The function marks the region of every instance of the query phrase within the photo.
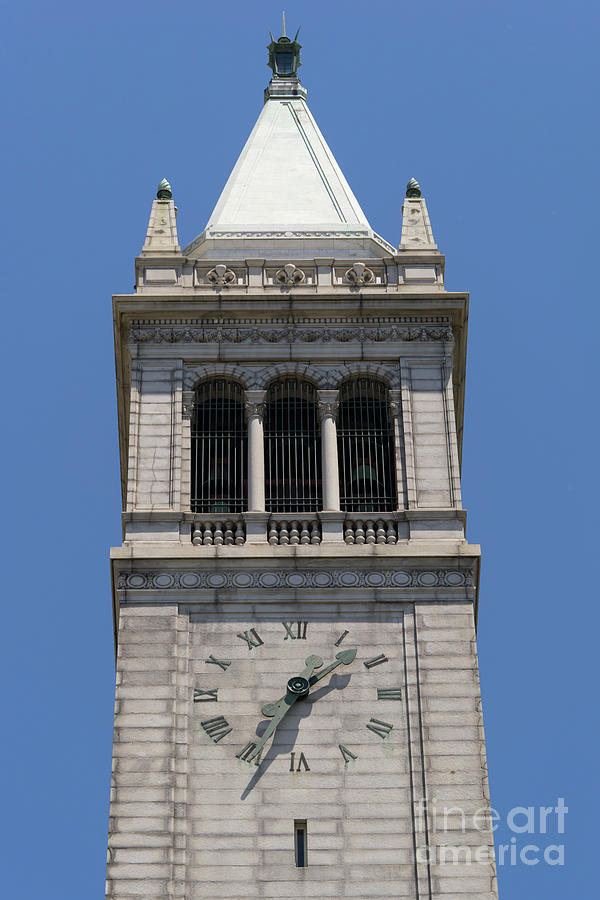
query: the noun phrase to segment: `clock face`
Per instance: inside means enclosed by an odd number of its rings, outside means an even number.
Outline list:
[[[189,634],[182,633],[182,660],[189,653],[186,709],[187,747],[179,749],[188,759],[179,763],[186,774],[187,849],[190,854],[195,897],[281,897],[296,896],[395,897],[414,892],[413,803],[415,783],[409,750],[405,668],[409,674],[409,697],[415,683],[413,625],[405,626],[404,603],[329,605],[318,600],[282,605],[221,604],[203,612],[189,609]],[[314,882],[307,893],[297,894],[299,882]],[[270,736],[265,732],[280,717]]]
[[[338,616],[298,605],[269,615],[252,608],[248,615],[192,614],[193,671],[190,697],[194,754],[206,769],[226,773],[238,783],[249,781],[248,789],[279,774],[294,775],[377,771],[377,760],[398,758],[401,762],[405,735],[402,613],[383,612],[367,615],[344,613]],[[298,778],[287,780],[298,785]]]

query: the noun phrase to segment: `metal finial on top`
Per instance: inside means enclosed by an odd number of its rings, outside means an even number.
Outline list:
[[[171,187],[168,181],[164,177],[159,184],[157,190],[157,199],[163,199],[172,200],[172,192]]]
[[[282,11],[282,35],[285,36],[286,36],[285,24],[285,11]]]
[[[299,28],[293,41],[285,34],[285,13],[283,13],[283,35],[276,41],[270,31],[271,42],[267,48],[269,52],[268,65],[273,71],[275,78],[297,78],[297,70],[301,64],[300,59],[300,55],[301,45],[296,41],[300,30]]]
[[[420,186],[414,177],[409,180],[406,189],[406,196],[409,198],[419,198],[422,196]]]

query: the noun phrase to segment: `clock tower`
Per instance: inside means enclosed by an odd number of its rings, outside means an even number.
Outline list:
[[[179,243],[172,188],[161,180],[136,268],[135,292],[113,298],[123,503],[123,544],[111,551],[117,671],[107,888],[110,900],[142,898],[419,898],[497,897],[475,635],[480,551],[466,540],[460,481],[468,294],[445,290],[444,269],[420,185],[411,177],[403,202],[399,247],[374,233],[309,110],[298,74],[301,45],[285,35],[268,45],[271,75],[262,110],[203,232],[183,248]]]

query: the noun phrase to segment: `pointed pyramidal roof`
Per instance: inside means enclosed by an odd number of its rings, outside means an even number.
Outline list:
[[[268,257],[359,256],[381,256],[395,253],[395,248],[374,233],[306,104],[306,92],[297,78],[300,45],[284,36],[269,46],[269,61],[275,73],[265,93],[265,104],[211,215],[205,231],[184,250],[185,255],[230,258],[256,256]],[[278,60],[286,57],[295,61],[284,65],[283,74],[278,74]]]

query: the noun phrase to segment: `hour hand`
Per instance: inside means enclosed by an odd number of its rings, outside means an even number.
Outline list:
[[[355,659],[357,652],[357,648],[352,648],[340,652],[336,654],[335,661],[317,674],[310,677],[309,682],[311,687],[341,664],[348,665]]]
[[[301,674],[292,678],[288,681],[286,694],[278,700],[274,702],[265,704],[261,711],[264,716],[269,718],[275,716],[283,709],[291,704],[285,702],[290,693],[300,695],[304,694],[302,680],[307,680],[306,689],[311,684],[310,677],[315,669],[323,665],[323,661],[321,657],[316,655],[310,655],[305,660],[305,668]],[[297,681],[297,687],[294,686]]]

